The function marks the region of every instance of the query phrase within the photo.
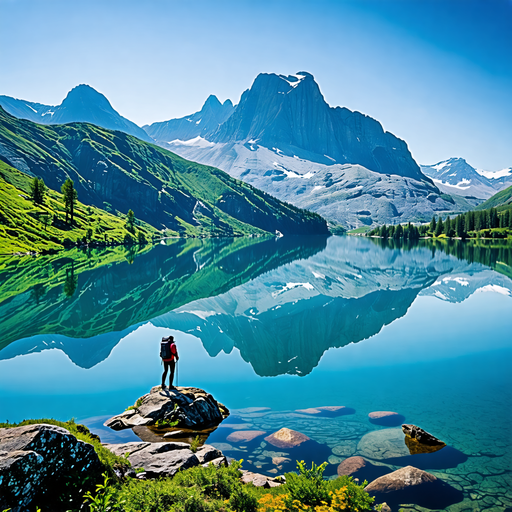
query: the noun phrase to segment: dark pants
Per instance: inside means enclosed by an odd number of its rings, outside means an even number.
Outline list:
[[[162,375],[162,386],[164,386],[168,370],[170,370],[169,381],[169,387],[173,387],[173,382],[175,370],[175,361],[163,361],[164,369],[164,371]]]

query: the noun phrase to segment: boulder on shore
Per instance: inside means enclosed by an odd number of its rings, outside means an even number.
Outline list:
[[[52,509],[81,503],[83,495],[89,488],[93,489],[95,484],[101,477],[103,467],[92,445],[76,439],[67,429],[47,424],[34,424],[12,428],[0,428],[0,511],[11,508],[12,512],[24,511],[35,504]]]
[[[398,470],[378,478],[366,486],[365,490],[371,495],[375,497],[377,503],[385,502],[393,508],[397,507],[401,504],[413,504],[432,509],[443,509],[455,503],[462,501],[463,497],[463,493],[429,473],[411,466],[407,466]]]
[[[140,468],[144,469],[144,474],[146,478],[169,477],[175,475],[178,471],[201,465],[208,465],[211,461],[214,465],[227,464],[227,460],[219,450],[209,445],[204,445],[195,453],[190,449],[190,445],[186,443],[176,442],[153,443],[147,442],[128,442],[130,443],[112,444],[104,444],[104,446],[116,455],[127,457],[133,468]]]
[[[154,425],[159,421],[173,422],[177,421],[176,428],[198,429],[207,428],[217,425],[229,415],[229,411],[225,406],[214,399],[212,395],[201,389],[193,387],[180,387],[163,389],[159,386],[154,386],[149,393],[140,398],[132,408],[106,421],[104,425],[115,430],[120,430],[137,426],[149,426]]]

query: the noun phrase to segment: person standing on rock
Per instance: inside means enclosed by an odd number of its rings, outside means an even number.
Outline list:
[[[162,389],[166,389],[165,382],[168,370],[170,370],[169,381],[169,388],[173,388],[173,382],[175,370],[175,364],[179,359],[175,342],[173,335],[168,337],[163,337],[161,343],[160,356],[163,362],[164,368],[161,385]]]

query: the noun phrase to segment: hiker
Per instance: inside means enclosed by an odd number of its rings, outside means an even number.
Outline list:
[[[164,369],[162,376],[161,388],[166,390],[165,381],[168,370],[170,370],[169,383],[169,388],[173,388],[173,382],[175,370],[175,364],[179,359],[175,342],[173,336],[166,337],[168,338],[163,337],[161,343],[160,357],[162,358]]]

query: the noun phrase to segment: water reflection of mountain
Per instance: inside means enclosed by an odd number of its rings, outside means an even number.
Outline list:
[[[155,325],[193,333],[200,339],[211,357],[222,351],[229,353],[236,347],[259,375],[308,374],[326,350],[369,338],[398,318],[402,317],[419,294],[458,303],[478,290],[512,295],[512,282],[508,277],[511,246],[484,247],[476,251],[465,246],[450,245],[453,255],[431,244],[405,245],[383,244],[355,237],[305,238],[284,237],[278,240],[174,240],[168,247],[161,246],[123,262],[85,264],[83,259],[58,258],[50,264],[46,281],[41,276],[38,260],[5,281],[2,291],[7,298],[0,303],[1,359],[55,347],[61,349],[79,366],[89,368],[108,357],[113,347],[140,324],[149,320]],[[476,261],[481,258],[490,265],[501,266],[499,274],[478,263],[469,263],[464,256]],[[32,286],[26,286],[26,280],[37,275]],[[72,278],[76,288],[69,298],[70,284]],[[16,285],[23,291],[15,295]],[[61,276],[55,285],[55,275]]]
[[[365,239],[343,238],[329,238],[326,250],[302,262],[293,262],[219,296],[193,302],[153,320],[152,324],[195,333],[200,338],[209,354],[214,356],[221,351],[230,352],[235,346],[260,376],[272,376],[286,373],[304,375],[310,372],[320,359],[324,351],[363,340],[377,333],[386,325],[404,315],[419,293],[431,295],[444,300],[462,301],[477,290],[490,290],[512,295],[512,281],[478,264],[470,264],[440,251],[432,252],[431,247],[395,248],[382,248]]]
[[[14,341],[30,337],[26,342],[16,343],[16,347],[0,350],[0,358],[56,347],[62,349],[80,366],[91,367],[107,357],[112,349],[127,332],[119,332],[195,300],[225,292],[283,264],[311,256],[326,246],[326,237],[285,237],[277,240],[273,239],[178,239],[165,246],[159,246],[128,261],[99,265],[92,269],[85,265],[74,265],[75,260],[68,255],[45,263],[48,267],[42,279],[38,259],[24,264],[22,273],[16,276],[16,266],[11,273],[2,272],[2,282],[9,284],[14,291],[18,285],[23,291],[18,294],[12,293],[0,303],[0,347],[5,347]],[[67,269],[63,279],[56,281],[54,277],[63,266]],[[65,285],[73,278],[75,290],[70,294]],[[26,280],[38,275],[32,286],[27,286]],[[45,333],[52,334],[50,343],[47,337]]]

